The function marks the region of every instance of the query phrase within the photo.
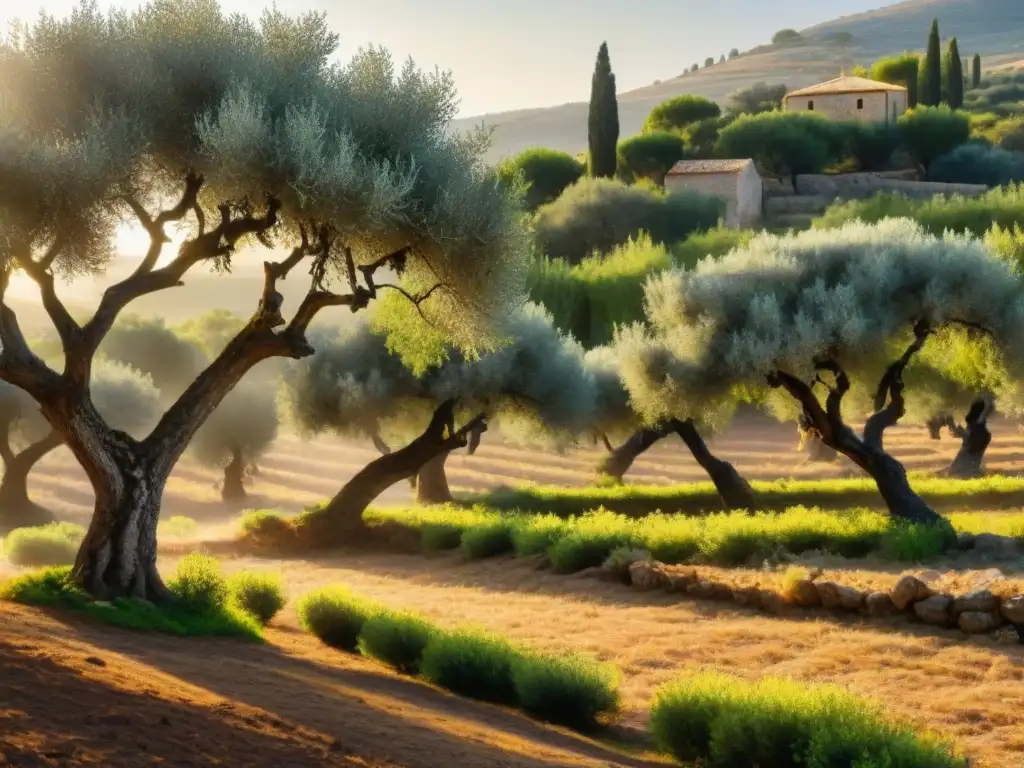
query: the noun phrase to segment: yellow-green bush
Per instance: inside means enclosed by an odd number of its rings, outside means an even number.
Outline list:
[[[22,566],[45,566],[68,565],[73,563],[85,532],[83,527],[67,522],[56,522],[40,526],[25,527],[12,530],[3,541],[3,553],[11,564]]]
[[[229,598],[234,604],[257,619],[263,625],[268,624],[286,604],[283,582],[279,574],[250,571],[244,571],[234,574],[228,581]]]
[[[358,640],[358,650],[365,655],[378,660],[406,674],[417,674],[420,670],[425,648],[436,631],[435,627],[424,618],[413,613],[393,611],[382,609],[368,616],[363,623]]]
[[[328,646],[347,651],[357,650],[359,636],[365,621],[380,609],[375,602],[354,595],[348,588],[333,586],[314,590],[303,597],[297,605],[297,612],[302,628],[314,635]]]
[[[427,680],[461,695],[482,700],[511,704],[516,704],[516,694],[512,676],[513,663],[522,653],[507,640],[495,634],[471,629],[459,629],[435,635],[427,644],[422,661],[422,673]]]
[[[615,713],[619,705],[617,686],[618,673],[613,666],[596,663],[593,659],[575,654],[556,656],[526,653],[515,659],[512,665],[512,679],[519,705],[526,711],[541,719],[577,728],[586,728],[596,723],[600,715]]]

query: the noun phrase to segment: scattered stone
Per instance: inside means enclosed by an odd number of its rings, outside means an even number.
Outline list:
[[[792,604],[803,607],[811,607],[819,605],[822,602],[814,581],[811,577],[806,579],[802,579],[793,583],[787,592],[786,599]]]
[[[954,618],[965,612],[991,612],[998,609],[998,600],[994,594],[988,589],[975,589],[963,596],[954,600],[951,608],[951,612]]]
[[[859,610],[864,603],[865,597],[861,591],[854,588],[830,582],[815,582],[815,587],[821,600],[821,604],[828,609],[838,609],[854,611]]]
[[[865,599],[865,606],[867,614],[872,617],[879,618],[887,617],[895,613],[897,609],[889,595],[886,592],[876,591],[867,595]]]
[[[900,610],[905,610],[912,604],[932,597],[935,593],[923,580],[910,575],[904,575],[890,590],[889,595],[896,608]]]
[[[915,613],[920,620],[926,623],[937,626],[948,626],[950,623],[949,609],[952,603],[952,597],[941,595],[935,595],[914,603],[913,608]]]
[[[1001,615],[1010,623],[1024,626],[1024,596],[1016,596],[1007,599],[1002,602],[1000,608]]]
[[[697,572],[691,569],[689,570],[672,570],[668,571],[667,576],[668,581],[667,586],[667,591],[677,593],[684,593],[689,585],[698,582],[698,577]]]
[[[1011,625],[1007,625],[1000,628],[991,634],[993,638],[998,644],[1024,644],[1024,633],[1019,632],[1018,629]]]
[[[106,662],[102,659],[98,657],[94,656],[88,656],[83,660],[87,663],[97,666],[102,667],[106,667]]]
[[[958,624],[963,631],[969,634],[986,634],[999,628],[1004,623],[1002,618],[996,611],[967,611],[960,614],[958,618]]]
[[[778,615],[786,613],[790,609],[790,605],[782,596],[775,592],[770,590],[761,590],[759,596],[759,603],[761,608],[766,612]]]
[[[929,584],[940,580],[944,575],[934,569],[932,570],[923,571],[918,573],[918,577],[920,580]]]
[[[975,571],[971,571],[966,574],[970,579],[972,589],[981,589],[988,588],[1004,579],[1004,575],[1000,569],[996,568],[990,568],[985,570]]]
[[[628,569],[631,584],[640,589],[659,589],[668,586],[669,582],[668,575],[661,564],[654,561],[646,560],[632,563]]]
[[[732,592],[730,588],[724,585],[705,580],[701,580],[687,586],[686,593],[691,596],[700,599],[704,599],[719,600],[732,598]]]
[[[988,533],[982,533],[975,536],[973,549],[978,552],[1000,556],[1013,555],[1018,551],[1019,547],[1018,540],[1012,537]]]

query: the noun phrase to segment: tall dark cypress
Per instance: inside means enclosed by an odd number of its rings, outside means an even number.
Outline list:
[[[616,170],[619,124],[615,77],[611,68],[607,44],[603,42],[599,49],[593,76],[588,125],[589,161],[589,174],[594,177],[614,177]]]
[[[947,55],[948,59],[947,72],[947,102],[951,109],[958,109],[963,106],[964,96],[964,84],[962,62],[959,51],[957,38],[953,37],[950,41]]]
[[[971,84],[972,88],[978,88],[981,83],[982,74],[981,67],[981,59],[980,54],[975,53],[972,62],[972,67]]]
[[[942,57],[941,53],[938,20],[934,19],[928,41],[927,51],[920,70],[920,80],[918,100],[921,105],[930,106],[938,106],[942,99]]]

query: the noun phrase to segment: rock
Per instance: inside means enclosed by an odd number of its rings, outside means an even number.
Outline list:
[[[695,583],[698,579],[697,573],[693,569],[681,570],[677,569],[667,570],[667,577],[668,581],[666,589],[670,592],[679,593],[685,593],[686,589],[689,584]]]
[[[975,589],[963,596],[954,600],[951,608],[951,612],[954,618],[965,612],[991,612],[998,609],[998,600],[994,594],[988,589]]]
[[[628,569],[631,584],[635,587],[641,589],[656,589],[667,587],[669,583],[668,575],[661,564],[654,561],[645,560],[632,563]]]
[[[1002,618],[996,611],[967,611],[960,614],[958,618],[958,624],[963,631],[969,634],[986,634],[999,628],[1004,623]]]
[[[778,615],[788,612],[791,606],[783,597],[774,591],[766,590],[760,590],[759,601],[761,609],[769,613]]]
[[[87,663],[97,666],[102,667],[106,667],[106,662],[102,659],[98,657],[94,656],[88,656],[83,660]]]
[[[855,611],[860,609],[865,600],[864,593],[854,588],[837,584],[832,582],[816,582],[815,587],[821,600],[821,604],[827,609],[838,609]]]
[[[1024,626],[1024,596],[1015,596],[1002,601],[1000,608],[1001,615],[1009,622],[1020,626]]]
[[[935,595],[914,603],[913,608],[915,613],[920,620],[926,623],[937,626],[948,626],[951,622],[949,614],[949,609],[952,603],[952,598],[941,595]]]
[[[1024,644],[1024,634],[1013,626],[1004,626],[992,633],[993,639],[1000,644]]]
[[[905,610],[915,603],[932,597],[935,593],[931,588],[921,580],[911,575],[905,575],[889,590],[889,595],[893,603],[898,610]]]
[[[724,585],[705,580],[701,580],[695,583],[692,583],[686,587],[686,593],[691,596],[700,599],[706,599],[719,600],[732,598],[732,592],[730,588]]]
[[[1020,547],[1016,538],[988,533],[983,533],[975,536],[973,549],[977,552],[1001,556],[1014,555]]]
[[[792,604],[803,607],[811,607],[820,605],[822,601],[814,582],[811,578],[806,579],[802,579],[792,584],[784,597]]]
[[[867,595],[865,599],[865,608],[868,615],[872,617],[879,618],[887,617],[897,612],[896,607],[888,594],[880,591],[876,591]]]
[[[997,568],[991,568],[978,571],[971,571],[966,574],[970,579],[972,590],[988,588],[997,583],[1005,578],[1001,570]]]

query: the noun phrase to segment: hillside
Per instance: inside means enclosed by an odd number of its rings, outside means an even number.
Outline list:
[[[956,34],[964,55],[982,54],[986,66],[995,66],[1024,56],[1024,4],[1019,0],[909,0],[870,12],[844,17],[802,31],[806,41],[793,47],[761,46],[725,63],[619,94],[619,117],[623,137],[638,132],[650,109],[664,99],[684,93],[697,94],[722,102],[734,91],[760,81],[785,84],[794,89],[837,76],[841,68],[868,63],[881,56],[923,47],[931,19],[938,17],[944,34]],[[489,157],[493,160],[539,145],[576,153],[586,148],[587,102],[582,101],[549,108],[528,109],[455,120],[453,129],[464,130],[483,121],[496,129]],[[844,44],[833,38],[842,32],[853,36],[852,42]],[[766,39],[776,30],[765,30]]]

